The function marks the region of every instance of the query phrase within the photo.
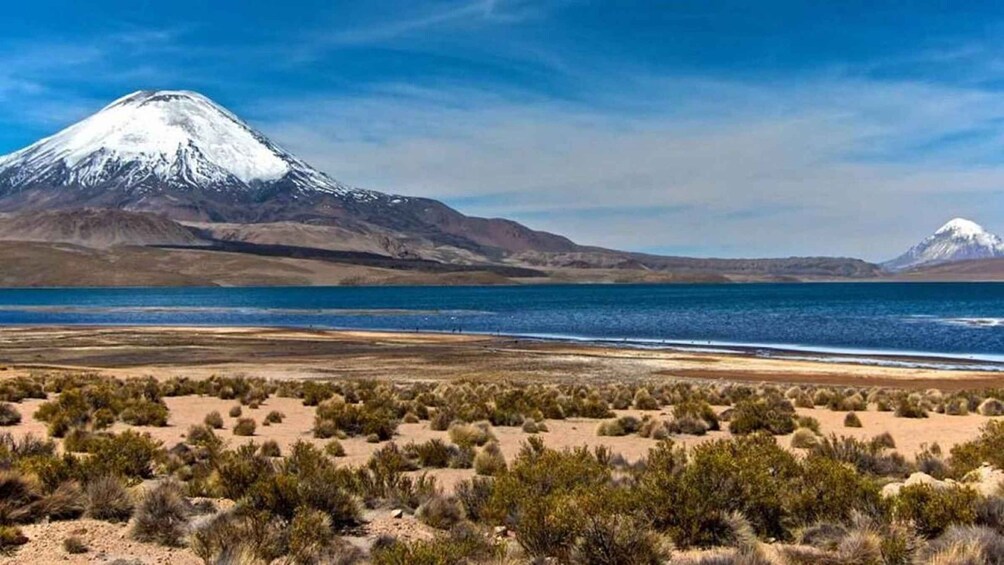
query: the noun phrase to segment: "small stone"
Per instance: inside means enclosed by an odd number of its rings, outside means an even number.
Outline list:
[[[399,519],[403,517],[403,510],[401,509],[396,509],[391,512],[391,517],[395,519]]]
[[[497,526],[493,529],[495,537],[506,537],[508,533],[508,530],[506,526]]]

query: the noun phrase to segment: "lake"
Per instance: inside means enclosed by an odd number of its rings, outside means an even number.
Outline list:
[[[976,360],[991,365],[1004,362],[1004,283],[828,283],[824,284],[659,285],[553,285],[497,287],[339,287],[15,289],[0,290],[0,324],[55,325],[160,325],[281,326],[479,333],[617,342],[625,345],[784,350],[789,356],[802,352],[844,354],[875,360],[884,355]]]

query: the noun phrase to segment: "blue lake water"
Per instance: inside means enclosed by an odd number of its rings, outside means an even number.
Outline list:
[[[874,357],[880,354],[936,356],[1004,363],[1004,283],[884,283],[878,284],[630,285],[555,285],[500,287],[377,287],[18,289],[0,290],[0,324],[191,325],[280,326],[474,332],[574,339],[607,340],[642,346],[665,343],[682,346],[776,348],[790,351],[833,352]]]

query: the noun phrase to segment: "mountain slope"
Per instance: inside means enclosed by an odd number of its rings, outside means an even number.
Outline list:
[[[432,199],[413,198],[348,187],[292,156],[228,111],[198,93],[183,91],[140,91],[117,100],[94,115],[28,147],[0,159],[0,212],[13,212],[84,208],[110,208],[158,213],[177,220],[211,222],[255,223],[287,221],[339,226],[362,232],[372,231],[373,226],[428,240],[434,245],[457,246],[495,261],[511,251],[575,249],[574,242],[505,220],[470,218]]]
[[[207,243],[194,229],[157,215],[105,209],[84,209],[80,210],[61,210],[4,217],[0,217],[0,240],[69,243],[94,248],[104,248],[123,245],[147,246],[156,245],[172,245],[199,246]]]
[[[913,269],[920,267],[953,262],[1004,257],[1004,240],[986,230],[977,223],[961,218],[955,218],[944,225],[932,234],[900,256],[881,265],[886,269],[895,272]]]

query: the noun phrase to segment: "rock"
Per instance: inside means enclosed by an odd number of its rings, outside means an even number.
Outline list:
[[[395,519],[399,519],[403,517],[403,513],[404,514],[402,509],[396,509],[391,512],[391,517]]]
[[[996,468],[985,462],[983,465],[967,474],[962,480],[962,482],[974,488],[984,496],[991,496],[997,494],[1004,485],[1004,471]]]
[[[882,489],[881,493],[883,497],[889,497],[896,496],[903,487],[926,484],[938,489],[958,486],[959,483],[951,479],[947,479],[943,481],[921,472],[915,472],[902,482],[896,482],[885,485]]]
[[[508,530],[506,526],[496,526],[493,530],[495,537],[506,537],[508,533]]]

